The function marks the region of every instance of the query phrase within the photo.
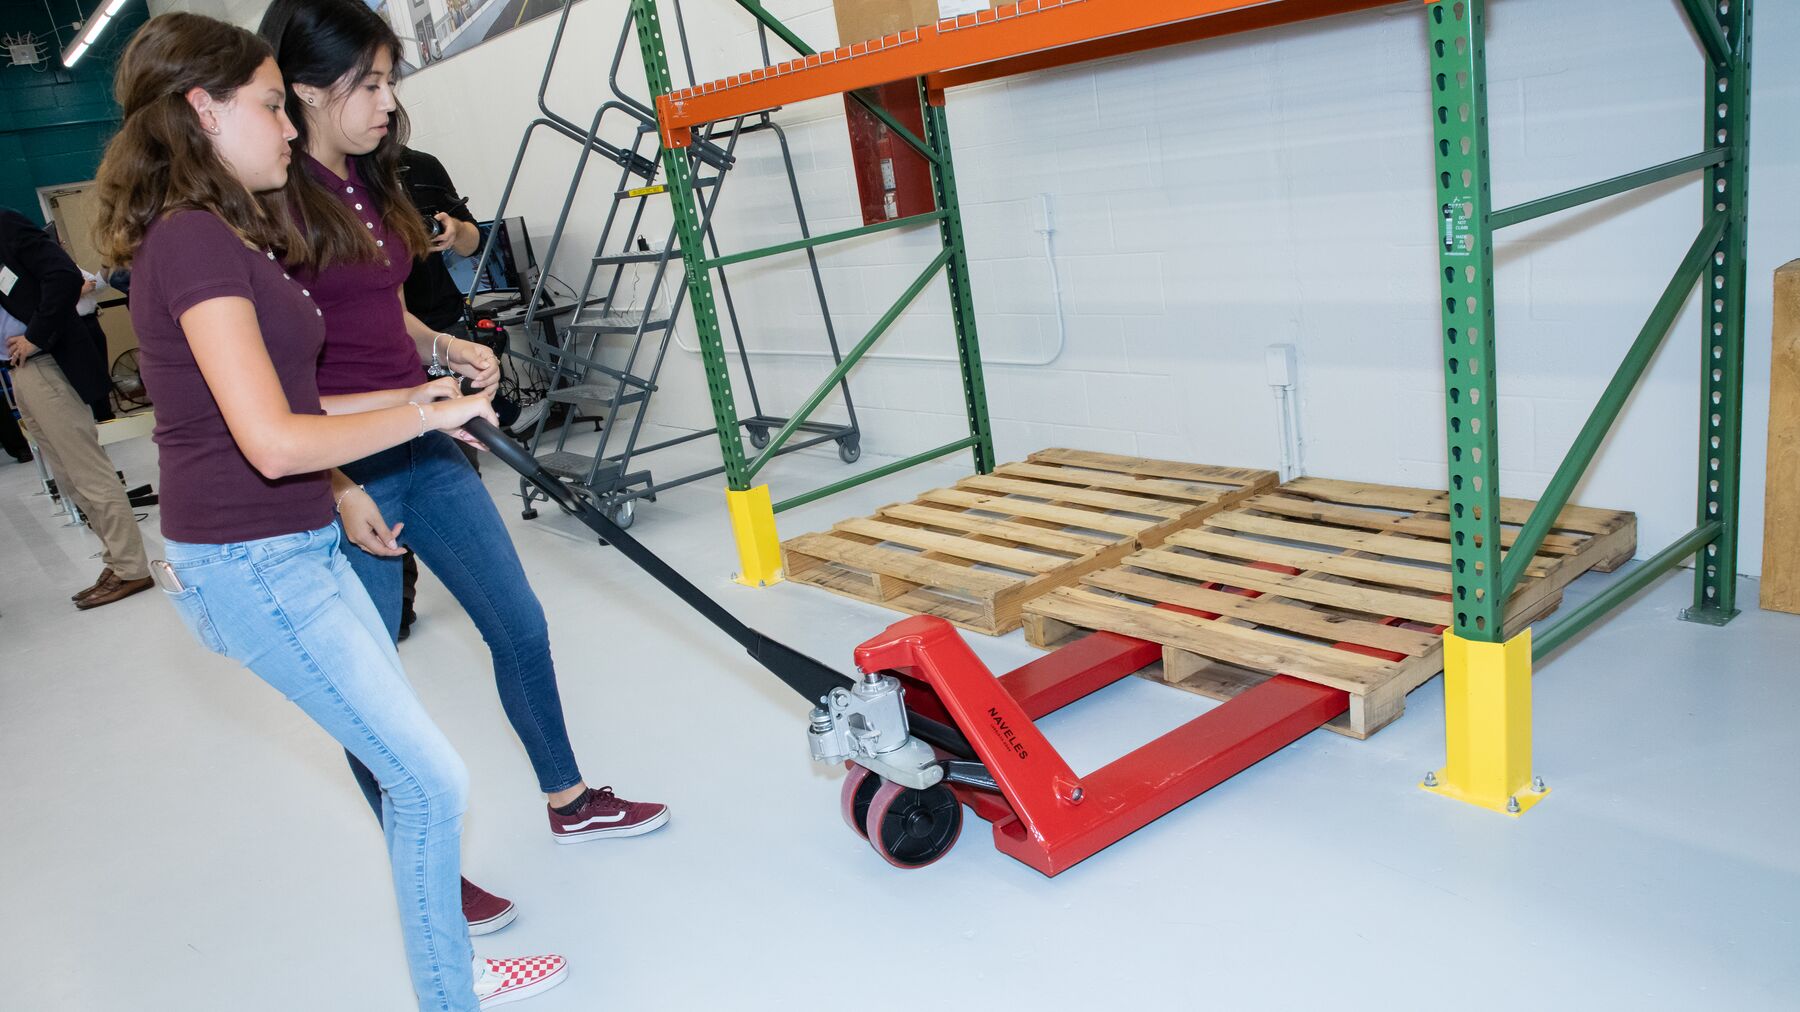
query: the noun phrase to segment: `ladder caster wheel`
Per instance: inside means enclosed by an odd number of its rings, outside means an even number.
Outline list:
[[[838,440],[838,453],[842,461],[847,464],[856,462],[860,456],[860,441],[852,438]]]
[[[635,500],[627,500],[606,510],[606,517],[621,529],[627,529],[631,527],[635,516]]]
[[[768,446],[770,439],[770,434],[768,428],[757,426],[747,428],[752,446],[757,449],[762,449]]]
[[[871,802],[865,823],[869,841],[877,853],[892,866],[908,870],[924,867],[936,861],[949,851],[959,837],[962,826],[961,806],[953,791],[942,782],[921,792],[889,781],[877,789]]]
[[[859,837],[867,839],[867,815],[875,794],[884,781],[865,767],[848,762],[849,770],[841,790],[841,811],[846,822]]]
[[[526,508],[520,513],[523,520],[535,520],[538,516],[538,511],[534,508]]]

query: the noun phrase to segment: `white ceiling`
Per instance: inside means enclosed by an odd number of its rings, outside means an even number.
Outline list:
[[[251,29],[255,28],[270,0],[148,0],[148,8],[151,16],[174,11],[188,11],[213,17]]]

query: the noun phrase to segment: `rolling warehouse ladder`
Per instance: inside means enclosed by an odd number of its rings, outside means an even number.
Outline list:
[[[626,15],[609,71],[610,94],[585,129],[548,108],[545,96],[562,45],[573,0],[565,0],[538,92],[539,115],[526,128],[494,217],[503,218],[535,132],[544,127],[582,147],[534,288],[526,302],[524,337],[531,359],[551,376],[544,396],[553,405],[536,420],[528,442],[545,468],[598,502],[621,528],[632,523],[637,499],[654,500],[658,492],[724,473],[725,465],[659,482],[640,459],[657,451],[707,437],[736,440],[745,432],[759,448],[790,419],[764,412],[726,279],[720,285],[752,403],[753,415],[647,446],[639,442],[688,290],[686,277],[669,271],[682,260],[674,226],[659,247],[651,247],[640,234],[650,199],[668,199],[669,185],[656,181],[664,161],[653,107],[623,90],[618,77],[628,44],[635,36],[635,11]],[[589,159],[595,154],[619,167],[612,200],[575,301],[576,311],[554,342],[533,326],[542,314],[549,269],[562,245]],[[711,221],[741,138],[770,133],[778,143],[803,243],[811,236],[786,136],[767,110],[708,131],[684,152],[692,198],[704,204],[703,241],[716,257],[720,249]],[[809,438],[781,448],[784,453],[835,441],[840,458],[848,464],[860,457],[860,430],[847,378],[835,383],[848,417],[846,422],[804,421]],[[811,275],[833,362],[842,360],[817,260],[808,250]],[[650,282],[641,308],[618,304],[628,275],[646,267]],[[572,451],[568,441],[577,421],[594,422],[599,441],[591,452]],[[628,144],[609,143],[602,130],[621,116],[632,136]],[[525,517],[535,517],[534,503],[542,494],[521,481]],[[476,277],[482,276],[495,244],[491,238],[478,255]],[[667,285],[671,290],[666,313],[657,307]],[[559,426],[556,405],[568,405]]]

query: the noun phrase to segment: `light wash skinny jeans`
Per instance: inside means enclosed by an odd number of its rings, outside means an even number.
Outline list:
[[[242,663],[294,703],[373,772],[381,788],[384,826],[408,961],[420,1009],[432,1012],[479,1012],[472,979],[472,953],[460,894],[460,833],[468,786],[466,767],[425,711],[406,679],[389,634],[363,586],[339,548],[340,530],[336,523],[319,529],[236,544],[195,544],[167,541],[167,560],[183,588],[167,594],[188,627],[207,648]]]

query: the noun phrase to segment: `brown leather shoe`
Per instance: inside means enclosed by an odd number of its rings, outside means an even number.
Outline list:
[[[114,578],[114,574],[110,567],[105,567],[101,572],[95,583],[71,596],[70,600],[77,603],[83,598],[93,593],[110,580]]]
[[[148,576],[135,580],[121,580],[114,574],[107,581],[93,592],[76,603],[78,610],[87,610],[109,604],[151,588],[154,581]]]

